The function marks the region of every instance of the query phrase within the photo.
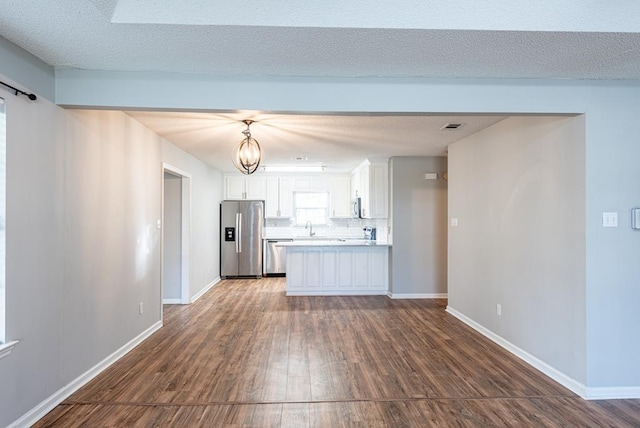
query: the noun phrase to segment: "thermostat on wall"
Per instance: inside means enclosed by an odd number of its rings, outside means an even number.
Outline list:
[[[640,230],[640,208],[633,208],[631,213],[632,227],[633,229]]]

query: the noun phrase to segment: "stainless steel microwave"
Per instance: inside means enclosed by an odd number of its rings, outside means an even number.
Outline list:
[[[362,206],[362,202],[360,197],[355,197],[357,198],[352,199],[352,203],[351,208],[352,206],[351,217],[354,218],[362,218],[362,214],[361,210]]]

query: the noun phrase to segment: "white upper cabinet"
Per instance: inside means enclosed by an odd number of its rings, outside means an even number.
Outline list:
[[[265,185],[265,177],[246,177],[245,186],[245,191],[246,199],[255,200],[264,200],[266,196]]]
[[[281,177],[279,180],[279,201],[280,217],[286,217],[288,218],[293,217],[293,187],[294,183],[292,178],[288,177]]]
[[[364,162],[353,171],[351,176],[352,192],[353,197],[357,196],[361,197],[362,218],[388,218],[388,167],[386,162],[371,162],[367,160]]]
[[[265,216],[272,218],[290,218],[293,214],[293,179],[289,177],[265,177],[265,184],[266,194],[265,201],[266,205],[265,210]]]
[[[387,218],[388,216],[389,194],[388,183],[388,167],[387,163],[371,164],[369,170],[369,206],[371,218]]]
[[[265,181],[265,177],[252,177],[233,175],[229,175],[224,177],[225,183],[224,194],[224,198],[228,200],[238,200],[242,199],[255,200],[263,200],[266,198]]]
[[[331,202],[330,217],[335,218],[346,218],[351,217],[351,199],[350,186],[351,182],[349,176],[331,177],[331,199],[330,197]]]
[[[279,179],[276,177],[267,177],[265,180],[265,188],[266,192],[265,203],[265,217],[279,217]]]
[[[349,218],[351,214],[351,185],[350,176],[346,174],[332,174],[315,176],[305,175],[263,176],[259,177],[251,176],[225,175],[224,179],[225,185],[224,198],[232,200],[251,199],[265,200],[265,218],[291,218],[295,215],[293,210],[294,192],[328,192],[330,196],[329,218]]]

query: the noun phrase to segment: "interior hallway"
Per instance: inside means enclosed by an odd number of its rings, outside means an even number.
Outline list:
[[[164,306],[164,327],[48,414],[36,426],[107,426],[174,427],[253,426],[329,427],[346,426],[536,426],[640,426],[640,400],[586,402],[472,330],[445,312],[446,300],[392,300],[385,297],[284,297],[284,278],[256,280],[228,280],[222,282],[191,306]]]

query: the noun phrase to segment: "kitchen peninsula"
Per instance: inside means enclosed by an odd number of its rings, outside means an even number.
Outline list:
[[[286,248],[287,253],[286,272],[286,296],[313,295],[387,295],[389,286],[388,264],[389,260],[389,244],[368,240],[357,239],[351,240],[340,239],[326,240],[318,239],[314,240],[296,240],[277,244]]]

